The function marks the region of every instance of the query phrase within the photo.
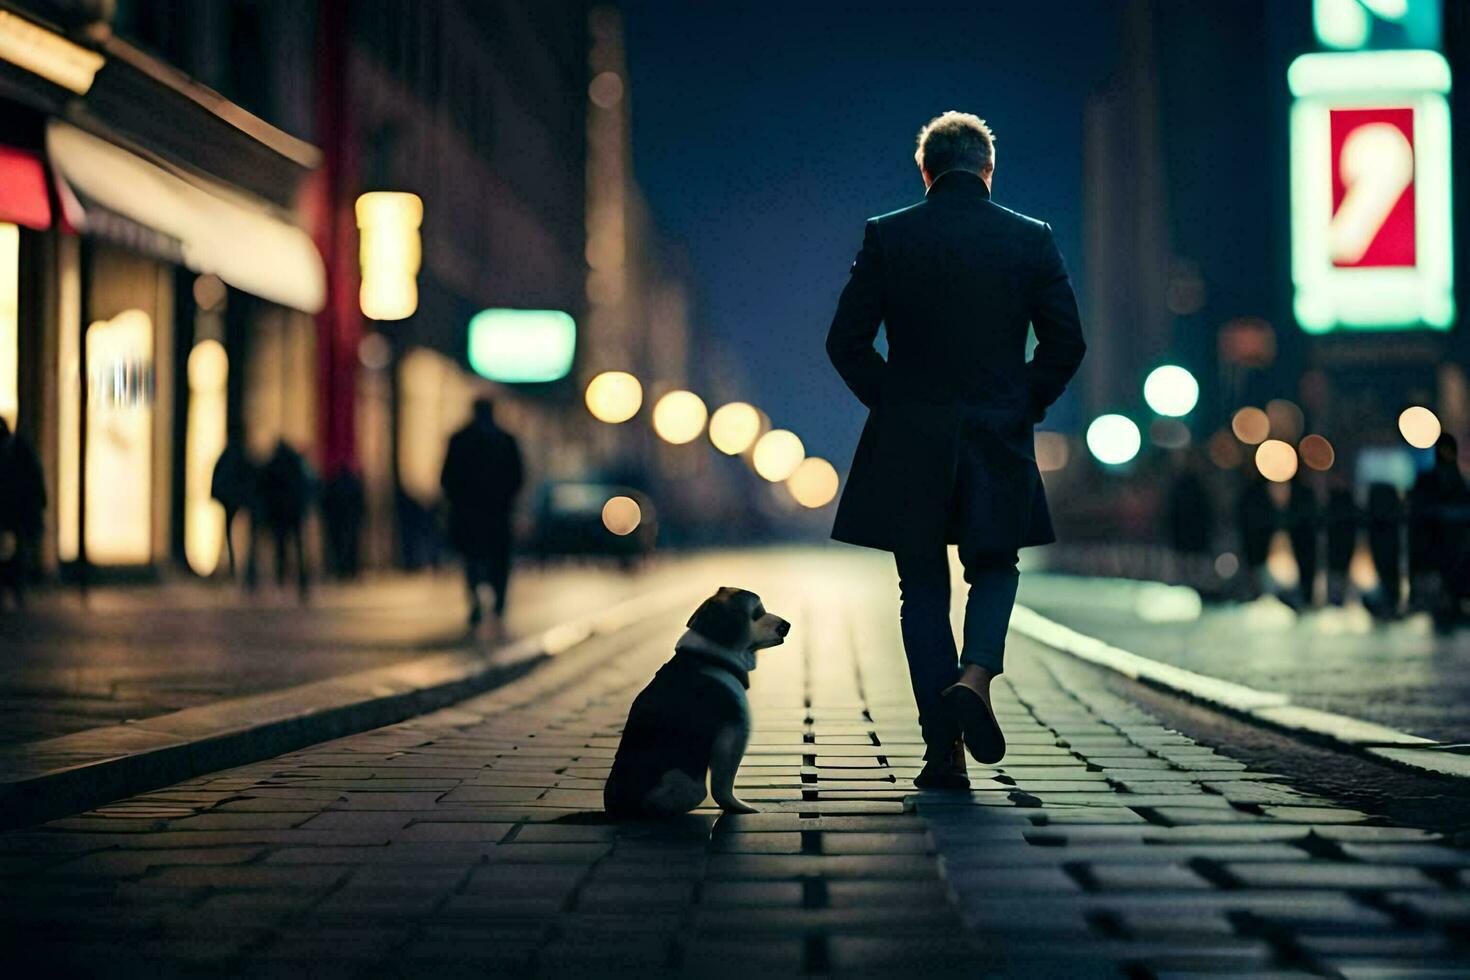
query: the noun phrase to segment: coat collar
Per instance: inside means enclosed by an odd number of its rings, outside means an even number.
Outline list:
[[[938,176],[932,183],[926,193],[926,198],[938,199],[952,197],[989,199],[991,195],[990,189],[978,174],[963,170],[949,170]]]

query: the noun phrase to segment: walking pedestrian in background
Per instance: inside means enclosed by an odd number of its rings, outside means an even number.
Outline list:
[[[1236,501],[1237,528],[1240,536],[1242,565],[1245,571],[1245,599],[1260,598],[1263,589],[1264,571],[1277,523],[1276,509],[1265,480],[1253,464],[1247,464],[1245,482]]]
[[[304,526],[314,489],[314,477],[304,457],[282,439],[268,461],[259,471],[258,489],[252,514],[252,543],[247,575],[247,586],[253,589],[257,582],[259,539],[261,533],[268,532],[273,542],[277,585],[285,585],[288,550],[295,559],[299,597],[305,600],[309,591],[309,572],[304,547]]]
[[[1300,472],[1290,483],[1286,517],[1286,524],[1291,547],[1298,569],[1298,583],[1294,605],[1299,609],[1311,609],[1315,604],[1316,584],[1320,562],[1321,514],[1316,488],[1304,472]]]
[[[1375,592],[1371,593],[1366,603],[1374,615],[1381,619],[1393,619],[1399,616],[1403,583],[1402,564],[1403,555],[1402,530],[1404,515],[1402,501],[1397,488],[1388,483],[1376,482],[1369,486],[1367,512],[1368,542],[1379,584]]]
[[[25,439],[12,431],[7,421],[0,417],[0,560],[0,586],[8,586],[18,604],[23,604],[25,589],[35,570],[42,529],[42,517],[47,501],[44,477],[38,457]],[[5,557],[5,538],[10,538],[10,555]]]
[[[225,514],[225,536],[230,574],[235,576],[237,564],[233,533],[236,516],[244,509],[247,513],[251,509],[258,483],[258,476],[243,447],[243,442],[238,435],[232,435],[217,461],[211,478],[211,496],[223,507]]]
[[[493,612],[498,620],[505,614],[511,559],[511,515],[524,478],[522,460],[516,439],[495,422],[493,400],[483,397],[474,403],[472,420],[450,438],[440,481],[449,507],[449,542],[462,555],[469,598],[469,623],[473,628],[484,619],[479,588],[487,584],[494,592]]]
[[[1327,602],[1332,606],[1341,607],[1346,603],[1350,580],[1350,566],[1357,547],[1361,516],[1350,484],[1343,474],[1336,474],[1328,495],[1326,513]]]

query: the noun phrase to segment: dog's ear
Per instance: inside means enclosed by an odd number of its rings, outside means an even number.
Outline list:
[[[715,643],[725,647],[736,648],[743,646],[749,635],[750,620],[747,612],[737,598],[739,590],[722,587],[715,595],[705,600],[695,611],[688,622],[687,627]]]

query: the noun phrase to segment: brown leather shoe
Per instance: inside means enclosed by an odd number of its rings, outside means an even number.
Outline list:
[[[927,761],[920,773],[914,779],[914,787],[925,790],[948,790],[955,791],[966,790],[970,788],[963,746],[957,740],[948,756]]]

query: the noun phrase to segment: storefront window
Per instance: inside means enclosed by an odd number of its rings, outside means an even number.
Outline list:
[[[13,430],[17,424],[18,410],[18,285],[19,233],[16,224],[0,223],[0,415]]]
[[[109,320],[93,323],[85,335],[88,383],[85,502],[86,514],[85,534],[88,560],[101,565],[146,565],[151,560],[152,450],[154,396],[153,321],[143,310],[130,309]]]

